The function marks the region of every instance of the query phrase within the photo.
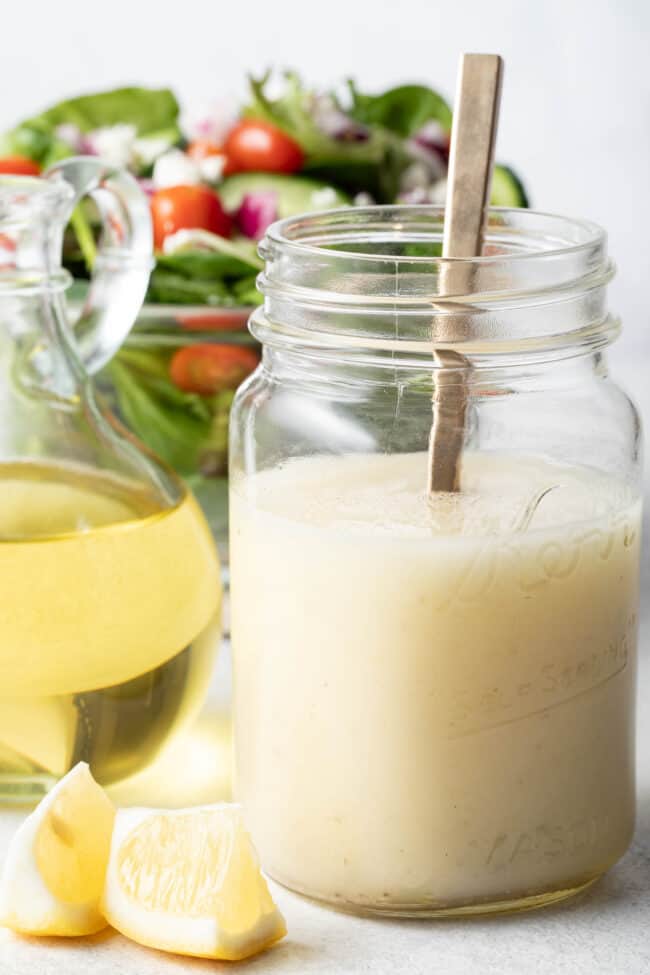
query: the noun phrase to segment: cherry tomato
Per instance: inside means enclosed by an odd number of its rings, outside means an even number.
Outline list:
[[[260,357],[253,349],[241,346],[206,344],[183,347],[175,352],[170,363],[170,376],[175,385],[184,391],[208,396],[227,389],[234,390],[257,366]]]
[[[302,149],[295,141],[279,129],[265,122],[253,120],[242,120],[229,132],[224,144],[224,150],[233,171],[257,171],[287,173],[294,173],[302,167],[305,157]]]
[[[220,309],[213,312],[197,315],[179,315],[175,318],[182,329],[189,331],[245,331],[249,312],[248,311]]]
[[[203,229],[229,238],[231,231],[231,220],[223,209],[218,195],[211,188],[195,185],[179,185],[158,190],[153,195],[150,202],[154,229],[154,243],[156,248],[161,249],[165,237],[181,229]]]
[[[4,174],[21,175],[39,175],[41,171],[40,165],[27,157],[17,155],[15,156],[0,157],[0,173]]]

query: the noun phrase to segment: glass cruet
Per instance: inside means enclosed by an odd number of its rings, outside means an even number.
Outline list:
[[[201,511],[180,481],[111,417],[95,397],[90,377],[110,359],[128,333],[144,297],[151,263],[152,235],[147,201],[133,178],[90,157],[61,161],[44,178],[0,176],[0,584],[4,595],[0,623],[0,800],[25,802],[37,798],[78,760],[86,760],[101,783],[117,781],[148,765],[168,737],[196,711],[209,678],[218,635],[220,584],[216,554]],[[88,195],[96,205],[102,228],[93,275],[81,313],[72,328],[67,315],[65,292],[72,279],[60,264],[63,233],[74,208]]]

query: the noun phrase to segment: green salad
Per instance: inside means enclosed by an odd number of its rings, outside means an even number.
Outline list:
[[[236,386],[255,368],[260,354],[245,327],[248,308],[262,301],[255,283],[262,264],[255,248],[271,222],[302,212],[376,203],[442,203],[445,198],[452,114],[444,97],[426,85],[404,84],[375,95],[364,93],[351,80],[339,91],[308,89],[294,72],[281,77],[251,78],[245,102],[235,110],[221,102],[194,114],[182,109],[172,91],[130,87],[68,99],[18,124],[0,138],[0,172],[38,173],[66,156],[92,153],[132,172],[150,199],[156,254],[144,311],[126,344],[100,378],[115,410],[132,430],[191,483],[204,504],[217,536],[223,534],[228,414]],[[82,288],[95,260],[96,214],[88,201],[76,208],[64,241],[64,263]],[[503,206],[528,206],[523,185],[510,166],[495,166],[491,203]]]
[[[440,202],[444,200],[451,121],[451,108],[440,94],[424,85],[401,85],[377,95],[364,94],[350,81],[341,93],[308,90],[294,73],[287,73],[276,96],[269,94],[274,78],[251,79],[248,98],[236,114],[221,110],[185,122],[174,94],[168,90],[126,88],[68,99],[16,126],[1,138],[0,154],[43,168],[68,155],[92,152],[133,171],[151,198],[157,258],[147,300],[152,303],[205,305],[230,308],[259,302],[254,280],[260,265],[254,247],[272,220],[302,212],[358,203]],[[78,211],[66,241],[65,263],[77,278],[86,276],[93,261],[92,214]],[[496,205],[527,206],[521,182],[511,168],[499,165],[495,171],[492,202]]]

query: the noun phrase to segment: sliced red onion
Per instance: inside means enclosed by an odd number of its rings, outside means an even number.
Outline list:
[[[196,133],[199,138],[208,139],[213,135],[213,124],[211,118],[202,118],[196,122],[195,129]]]
[[[261,239],[269,225],[278,219],[277,196],[276,191],[258,191],[245,194],[235,216],[236,223],[243,234],[250,238],[257,240]]]
[[[400,190],[406,191],[438,181],[447,175],[447,159],[432,149],[427,149],[414,139],[409,139],[406,143],[406,148],[411,160],[400,180]]]
[[[313,99],[313,115],[315,123],[324,134],[338,141],[347,142],[363,142],[368,140],[370,136],[369,129],[343,112],[329,96],[322,96]]]
[[[138,178],[138,182],[140,187],[147,196],[151,197],[156,190],[156,186],[153,180],[149,178]]]
[[[86,145],[87,141],[83,132],[74,123],[62,123],[56,127],[55,132],[57,137],[68,145],[75,152],[88,154],[86,150]]]
[[[84,134],[77,151],[83,155],[97,155],[99,154],[91,135]]]
[[[413,141],[423,148],[436,153],[446,161],[449,155],[449,133],[442,127],[440,123],[434,120],[430,120],[421,127],[413,136]]]
[[[234,100],[229,97],[215,101],[204,101],[183,107],[180,120],[181,130],[188,140],[202,139],[221,144],[237,120],[239,112]]]

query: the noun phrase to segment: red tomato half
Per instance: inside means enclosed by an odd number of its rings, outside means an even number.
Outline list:
[[[25,175],[39,175],[41,171],[40,165],[27,157],[17,156],[0,157],[0,174]]]
[[[208,396],[227,389],[234,390],[257,366],[259,357],[253,349],[241,346],[206,344],[197,344],[176,350],[170,364],[170,376],[176,386],[186,392],[191,392]]]
[[[204,229],[224,237],[229,237],[231,232],[231,220],[223,210],[219,197],[212,189],[202,186],[188,185],[169,187],[156,191],[151,198],[151,208],[154,231],[154,244],[157,249],[161,248],[165,237],[181,229]]]
[[[278,128],[262,121],[250,120],[242,120],[229,133],[224,144],[224,150],[233,171],[254,171],[288,173],[294,173],[302,167],[305,157],[302,149],[296,142]]]

